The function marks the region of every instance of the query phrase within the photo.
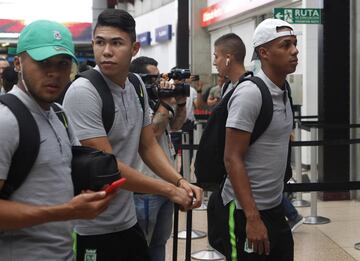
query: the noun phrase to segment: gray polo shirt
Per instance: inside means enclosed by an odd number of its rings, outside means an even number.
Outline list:
[[[281,203],[283,188],[283,180],[287,162],[288,144],[293,122],[291,107],[286,91],[282,90],[278,87],[265,75],[263,71],[260,71],[257,76],[264,80],[269,89],[273,99],[273,118],[268,128],[258,140],[249,147],[244,159],[245,163],[245,167],[248,175],[254,199],[259,210],[265,210],[275,207]],[[260,91],[256,85],[249,81],[245,81],[237,87],[229,101],[228,106],[229,112],[226,127],[238,129],[249,132],[253,131],[254,125],[261,108],[262,100]],[[222,195],[224,204],[226,204],[236,198],[230,181],[227,177]],[[241,209],[240,203],[236,200],[236,206]]]
[[[142,128],[150,124],[148,98],[144,86],[142,86],[145,96],[145,113],[143,113],[141,104],[135,89],[127,78],[124,89],[104,76],[113,96],[115,105],[115,111],[114,122],[112,127],[108,134],[108,138],[112,147],[114,156],[122,162],[132,167],[135,167],[141,132]],[[77,78],[71,85],[67,91],[64,100],[64,107],[74,126],[76,135],[81,140],[107,136],[102,121],[102,101],[94,86],[86,78]],[[126,190],[120,189],[117,195],[112,201],[106,211],[93,220],[84,220],[78,221],[75,227],[75,231],[81,235],[93,235],[111,233],[125,230],[135,225],[137,221],[133,197],[133,193]],[[99,71],[98,67],[94,68]]]
[[[8,200],[37,205],[57,205],[62,204],[70,200],[73,196],[73,186],[71,178],[71,144],[77,144],[78,142],[74,137],[70,143],[66,130],[52,109],[49,111],[42,110],[34,100],[23,91],[16,86],[9,92],[14,94],[23,101],[25,105],[29,108],[39,128],[40,136],[40,147],[38,156],[32,168],[25,181],[11,196]],[[6,231],[0,231],[0,260],[72,260],[72,241],[71,236],[72,230],[72,226],[71,222],[52,222],[21,229]],[[19,144],[19,128],[15,117],[7,107],[0,103],[0,179],[6,180],[12,157]],[[73,133],[70,125],[70,133]]]

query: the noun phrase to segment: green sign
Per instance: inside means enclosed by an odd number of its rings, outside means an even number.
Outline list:
[[[322,9],[308,8],[274,8],[274,18],[280,19],[293,24],[321,24],[322,22]]]

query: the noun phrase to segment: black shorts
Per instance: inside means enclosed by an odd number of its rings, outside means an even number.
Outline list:
[[[269,210],[259,211],[262,220],[267,228],[270,244],[270,256],[260,255],[253,253],[248,253],[244,251],[246,236],[246,219],[243,211],[235,208],[233,201],[226,206],[227,210],[228,219],[227,229],[229,232],[226,236],[225,253],[227,260],[256,261],[293,261],[294,257],[294,244],[292,234],[289,226],[285,218],[282,204]]]
[[[137,223],[136,225],[126,230],[108,234],[85,236],[77,235],[76,240],[76,260],[81,261],[85,260],[108,261],[116,260],[117,261],[151,261],[147,244],[140,226]]]

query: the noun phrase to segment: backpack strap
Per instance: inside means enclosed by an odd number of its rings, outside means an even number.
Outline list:
[[[26,106],[21,101],[19,98],[12,94],[8,94],[0,96],[0,102],[8,107],[16,117],[19,128],[19,142],[18,147],[12,158],[7,178],[0,193],[0,198],[4,199],[8,199],[13,192],[22,184],[31,170],[38,156],[40,144],[40,138],[39,129],[34,118]]]
[[[114,121],[115,107],[114,101],[110,89],[107,84],[101,73],[94,69],[90,69],[82,72],[77,75],[76,78],[82,77],[88,79],[96,89],[100,96],[103,104],[102,109],[102,120],[104,128],[107,134],[109,132],[112,126]]]
[[[135,89],[142,107],[143,111],[143,117],[145,114],[145,105],[144,94],[143,90],[142,85],[138,77],[133,73],[129,72],[128,77],[130,82],[131,82]]]
[[[245,80],[245,78],[254,76],[252,71],[247,71],[242,75],[241,75],[236,85],[232,90],[234,90],[239,84]],[[225,82],[222,88],[221,95],[223,99],[225,96],[226,90],[228,89],[229,85],[232,82],[229,80]],[[233,93],[233,92],[234,91],[230,92]]]
[[[63,109],[56,104],[57,103],[52,103],[51,106],[57,116],[64,126],[66,130],[70,141],[71,141],[71,138],[68,126],[68,119]]]
[[[244,77],[240,78],[239,84],[244,81],[251,81],[256,84],[260,91],[261,92],[262,102],[261,108],[257,119],[255,123],[253,131],[251,134],[250,145],[254,143],[265,131],[269,125],[272,119],[273,111],[273,103],[271,94],[268,88],[265,83],[261,78],[254,76],[250,77]],[[232,89],[223,97],[222,102],[227,103],[231,97],[236,88],[236,87]]]
[[[261,78],[254,76],[249,78],[243,79],[251,81],[256,84],[256,85],[259,89],[261,93],[262,99],[262,103],[259,115],[255,123],[253,131],[251,135],[250,144],[253,144],[265,131],[269,125],[272,119],[273,113],[273,103],[271,94],[268,88],[265,83]]]
[[[109,132],[112,126],[114,121],[115,111],[115,106],[112,94],[105,80],[102,75],[98,71],[94,69],[90,69],[82,72],[77,75],[76,78],[82,77],[88,79],[96,89],[100,96],[103,104],[102,109],[102,119],[104,128],[107,134]],[[135,89],[141,104],[143,111],[143,115],[145,115],[145,107],[144,94],[142,86],[140,81],[137,76],[132,73],[129,73],[128,76],[130,82],[131,82]],[[103,87],[106,86],[106,88]]]
[[[285,88],[287,92],[289,100],[290,105],[291,107],[293,118],[293,130],[295,127],[294,111],[293,106],[293,101],[291,93],[291,89],[289,84],[288,81],[285,81]]]
[[[222,88],[221,92],[221,96],[224,97],[224,95],[226,92],[226,91],[228,88],[231,81],[229,80],[225,82]]]

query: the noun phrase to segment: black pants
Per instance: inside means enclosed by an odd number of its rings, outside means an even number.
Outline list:
[[[231,227],[231,222],[228,221],[227,228],[230,232],[227,236],[225,247],[225,254],[228,260],[235,261],[233,260],[250,261],[293,261],[294,257],[294,244],[292,234],[287,222],[286,222],[282,205],[268,210],[260,211],[261,218],[267,229],[270,242],[270,256],[260,255],[253,253],[248,253],[244,251],[246,236],[246,219],[243,211],[237,209],[233,212],[234,222],[234,231]],[[229,203],[227,207],[228,218],[232,214],[230,205],[235,203]],[[231,235],[235,235],[235,240],[230,241]]]
[[[126,230],[114,233],[100,235],[86,236],[77,235],[77,241],[76,260],[81,261],[85,260],[108,261],[150,261],[151,259],[149,253],[147,243],[140,227],[138,224]]]

